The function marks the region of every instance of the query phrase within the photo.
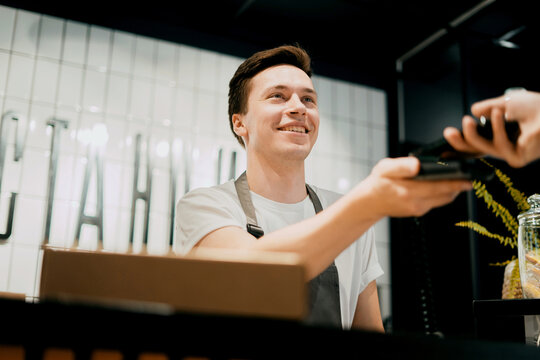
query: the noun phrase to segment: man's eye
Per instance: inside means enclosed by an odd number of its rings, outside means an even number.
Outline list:
[[[309,102],[314,102],[314,99],[310,97],[306,97],[305,96],[304,101]]]
[[[270,96],[273,98],[278,98],[282,99],[285,97],[281,94],[277,93]]]

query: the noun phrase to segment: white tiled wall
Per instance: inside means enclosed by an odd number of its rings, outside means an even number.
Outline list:
[[[95,124],[105,124],[109,138],[104,149],[104,247],[113,251],[124,251],[128,245],[133,180],[135,136],[139,133],[148,138],[154,159],[149,238],[149,250],[157,253],[166,250],[168,242],[169,200],[169,163],[173,148],[180,152],[177,184],[177,199],[184,194],[186,157],[192,162],[190,188],[215,185],[217,152],[223,147],[223,170],[221,181],[227,180],[230,152],[237,151],[237,176],[245,168],[245,155],[230,131],[227,116],[228,81],[243,59],[197,48],[7,7],[0,5],[0,114],[13,110],[25,115],[30,122],[22,160],[14,162],[15,126],[11,125],[1,185],[0,231],[4,233],[10,192],[18,192],[13,233],[8,240],[0,243],[0,291],[24,293],[30,298],[36,295],[39,275],[40,245],[43,239],[51,129],[45,122],[51,117],[69,120],[69,128],[62,131],[50,240],[53,245],[71,246],[75,235],[87,150],[85,138]],[[315,75],[313,79],[320,98],[321,128],[318,142],[307,162],[307,181],[339,192],[345,192],[365,177],[376,162],[387,155],[387,131],[386,96],[384,92],[356,84]],[[379,281],[384,317],[390,313],[390,298],[388,220],[376,224],[379,256],[386,273]],[[96,228],[83,225],[80,247],[92,249],[96,246]],[[140,247],[143,209],[138,206],[135,241]],[[87,214],[95,205],[95,184],[90,190],[87,203]]]

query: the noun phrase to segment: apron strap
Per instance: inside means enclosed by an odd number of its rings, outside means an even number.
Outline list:
[[[247,180],[246,172],[244,171],[235,181],[235,187],[242,207],[247,219],[247,223],[246,228],[249,233],[257,238],[259,238],[265,234],[262,228],[258,226],[254,207],[251,198],[251,196]]]
[[[259,238],[264,235],[264,231],[258,224],[253,203],[252,204],[251,196],[247,180],[246,170],[235,180],[235,187],[243,210],[246,216],[247,220],[246,228],[249,233],[257,238]],[[309,196],[314,206],[316,214],[323,209],[320,201],[313,189],[306,183],[306,188]]]

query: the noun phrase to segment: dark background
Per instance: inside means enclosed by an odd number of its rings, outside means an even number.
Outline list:
[[[312,54],[315,73],[382,89],[388,94],[389,152],[391,156],[406,155],[411,149],[441,137],[444,126],[460,126],[462,115],[468,113],[472,103],[483,98],[501,95],[506,88],[518,86],[540,91],[538,60],[535,53],[540,33],[534,1],[516,0],[481,1],[459,0],[430,1],[350,0],[235,0],[124,2],[86,1],[0,1],[5,5],[190,45],[246,58],[255,51],[287,43],[299,43]],[[453,225],[460,220],[475,220],[494,232],[506,233],[500,222],[471,193],[461,195],[453,204],[433,211],[420,219],[392,219],[391,229],[392,318],[386,320],[387,330],[397,333],[441,333],[447,337],[474,337],[472,299],[495,299],[501,297],[503,268],[488,265],[510,259],[517,250],[503,247],[494,240],[476,236],[473,232]],[[489,160],[510,176],[516,187],[528,195],[536,191],[538,164],[514,170],[498,160]],[[503,188],[494,180],[487,187],[495,198],[517,215],[517,210]],[[509,41],[513,47],[501,47],[501,40]]]

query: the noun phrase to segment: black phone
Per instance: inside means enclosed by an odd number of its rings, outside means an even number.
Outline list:
[[[409,155],[417,157],[421,163],[421,168],[419,174],[414,178],[427,180],[444,179],[466,179],[471,180],[476,179],[486,181],[492,178],[494,174],[492,169],[478,160],[477,154],[462,152],[456,150],[443,138],[421,147],[409,153]],[[477,131],[479,135],[489,140],[493,139],[493,134],[491,120],[482,116],[477,124]],[[520,134],[519,124],[515,121],[506,121],[505,124],[506,133],[510,141],[515,144]]]

